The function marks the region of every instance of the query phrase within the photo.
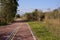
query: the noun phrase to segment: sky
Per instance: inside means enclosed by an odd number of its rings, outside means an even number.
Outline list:
[[[35,9],[40,9],[38,10],[46,11],[47,9],[51,9],[52,10],[57,8],[60,7],[60,0],[20,0],[18,1],[19,7],[18,5],[18,10],[21,10],[16,12],[20,14],[24,14],[26,12],[31,12]]]

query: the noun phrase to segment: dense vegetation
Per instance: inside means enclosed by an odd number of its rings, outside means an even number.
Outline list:
[[[57,31],[60,31],[60,27],[53,27],[52,25],[52,28],[50,24],[50,26],[46,26],[46,24],[42,22],[28,22],[34,34],[37,39],[38,40],[60,40],[60,32]]]
[[[35,9],[34,11],[29,13],[25,13],[23,17],[27,18],[26,19],[26,20],[31,21],[39,21],[37,22],[42,21],[43,21],[45,13],[44,15],[43,12],[38,10],[39,9]]]
[[[14,19],[15,16],[17,12],[17,8],[18,4],[17,1],[19,0],[1,0],[0,3],[0,25],[3,24],[7,24],[11,23]]]
[[[60,8],[56,8],[58,9],[55,9],[51,11],[44,12],[40,11],[39,12],[35,11],[30,13],[24,14],[27,16],[25,18],[30,21],[28,22],[31,28],[37,39],[38,40],[60,40]],[[32,21],[32,19],[33,19],[33,20]],[[39,20],[38,21],[38,19],[39,19]]]
[[[46,21],[48,19],[60,19],[60,8],[56,8],[58,9],[55,9],[51,11],[44,12],[40,10],[40,11],[37,9],[36,8],[33,12],[25,13],[23,17],[27,18],[26,19],[26,20],[33,21]]]
[[[15,17],[16,18],[20,18],[20,14],[16,14]]]

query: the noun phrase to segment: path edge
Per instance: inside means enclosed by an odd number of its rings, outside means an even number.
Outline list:
[[[28,23],[25,24],[27,24],[30,31],[32,35],[34,40],[36,40],[36,38],[33,33]]]

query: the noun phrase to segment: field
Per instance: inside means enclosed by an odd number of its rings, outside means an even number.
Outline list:
[[[59,29],[55,29],[59,27],[55,27],[50,25],[51,26],[44,24],[46,23],[38,22],[28,22],[34,34],[37,39],[38,40],[60,40],[59,36],[60,38],[59,34],[60,34],[59,32],[60,28]],[[57,32],[57,33],[56,34],[56,32]]]

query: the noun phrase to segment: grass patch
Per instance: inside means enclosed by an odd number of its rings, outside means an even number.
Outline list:
[[[34,22],[28,22],[33,32],[37,37],[38,40],[60,40],[60,38],[59,38],[54,35],[47,29],[45,24],[44,23]]]

